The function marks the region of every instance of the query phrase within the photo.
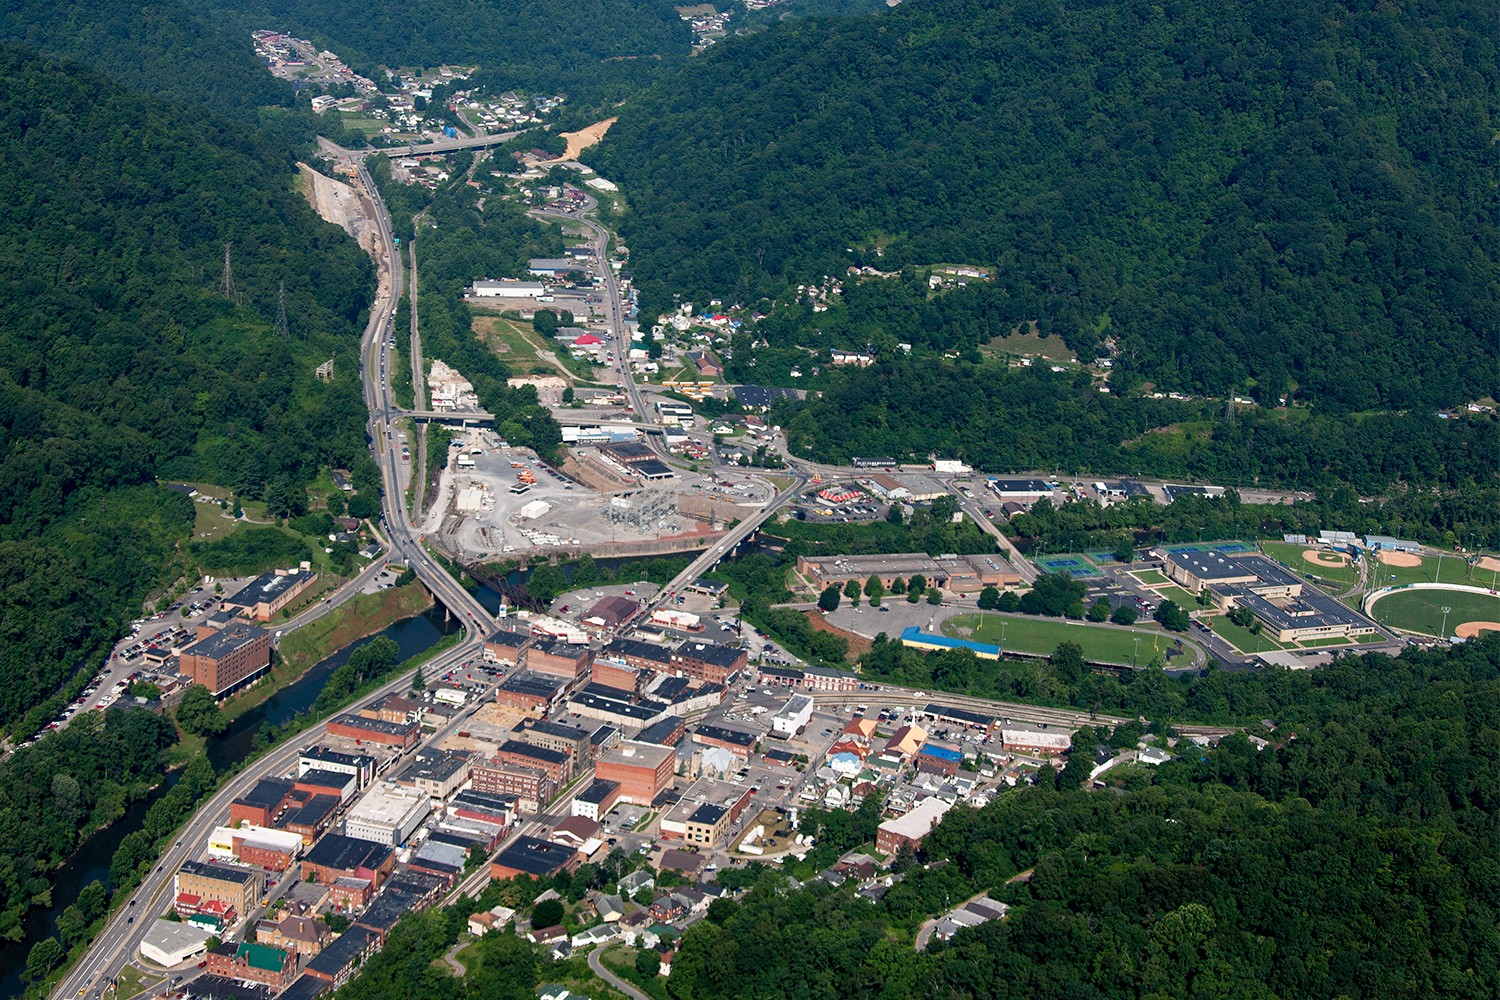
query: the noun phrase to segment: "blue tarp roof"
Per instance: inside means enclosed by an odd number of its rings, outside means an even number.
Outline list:
[[[981,643],[926,633],[916,626],[910,626],[903,630],[900,637],[903,642],[919,643],[956,649],[968,649],[980,654],[986,654],[992,657],[1000,655],[1000,648],[996,645]]]

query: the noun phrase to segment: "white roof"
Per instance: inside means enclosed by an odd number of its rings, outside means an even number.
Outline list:
[[[1043,747],[1051,747],[1066,749],[1071,746],[1071,736],[1066,733],[1058,733],[1027,730],[1002,730],[1002,743],[1007,744],[1020,744]]]
[[[157,918],[148,928],[140,948],[142,956],[165,967],[175,966],[206,947],[206,942],[214,934],[205,928],[184,922],[180,923]]]
[[[952,806],[948,803],[936,798],[926,798],[917,804],[903,816],[881,823],[879,829],[904,837],[914,839],[926,836]]]
[[[398,787],[378,786],[370,791],[349,813],[347,818],[350,822],[389,826],[393,828],[401,825],[414,811],[424,807],[431,809],[427,793]]]

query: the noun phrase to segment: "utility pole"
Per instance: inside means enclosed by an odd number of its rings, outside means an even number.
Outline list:
[[[291,340],[286,315],[285,290],[284,281],[279,284],[277,317],[274,330],[285,340]]]
[[[233,276],[231,258],[231,243],[225,242],[224,253],[220,290],[222,296],[231,302],[238,304],[239,300],[239,295]]]
[[[1447,617],[1451,611],[1451,607],[1447,606],[1443,606],[1441,609],[1443,613],[1443,620],[1440,638],[1446,641],[1449,637],[1446,626]]]

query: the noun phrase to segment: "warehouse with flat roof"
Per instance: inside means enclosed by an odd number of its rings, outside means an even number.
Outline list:
[[[344,824],[346,836],[388,846],[398,846],[405,842],[431,811],[431,799],[425,792],[393,786],[380,785],[374,788],[349,811]]]

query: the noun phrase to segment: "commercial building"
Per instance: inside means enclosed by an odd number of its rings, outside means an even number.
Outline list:
[[[533,637],[529,632],[518,632],[500,628],[486,639],[484,649],[484,660],[509,666],[519,663],[522,653],[530,644]]]
[[[362,839],[335,834],[331,834],[321,839],[303,858],[300,875],[303,881],[310,880],[332,887],[340,878],[363,880],[377,888],[393,870],[395,865],[395,853],[389,846]]]
[[[212,860],[226,861],[235,860],[247,865],[284,872],[300,855],[304,845],[301,837],[294,833],[246,824],[239,827],[219,827],[211,832],[208,842],[208,854]]]
[[[598,760],[595,772],[596,778],[618,783],[620,801],[646,806],[650,806],[662,792],[671,785],[676,754],[672,748],[633,741],[624,741]]]
[[[637,667],[621,661],[596,657],[591,669],[591,683],[615,689],[628,696],[636,695],[643,685],[644,678],[651,675]]]
[[[416,745],[420,736],[420,725],[414,722],[398,723],[368,718],[355,714],[347,713],[336,717],[329,722],[327,728],[330,735],[352,740],[358,743],[369,743],[406,749]]]
[[[471,783],[473,790],[484,794],[509,796],[515,800],[517,808],[526,812],[536,812],[555,795],[557,784],[542,768],[514,764],[494,757],[474,764],[471,770]]]
[[[974,592],[989,586],[1000,588],[1020,586],[1022,577],[1010,564],[997,555],[952,555],[935,559],[923,553],[857,556],[799,557],[796,569],[819,591],[831,585],[842,587],[851,581],[864,585],[873,575],[888,591],[898,579],[905,582],[920,574],[929,585],[962,593]]]
[[[752,732],[715,725],[699,725],[692,735],[692,741],[703,745],[723,747],[742,759],[748,759],[759,740],[760,734]]]
[[[950,808],[950,804],[934,797],[922,800],[903,816],[881,823],[877,830],[876,849],[889,856],[894,856],[903,845],[916,849]]]
[[[264,877],[261,871],[246,866],[191,860],[184,862],[174,878],[174,888],[179,913],[197,912],[205,902],[221,903],[235,914],[242,916],[258,904],[264,889]]]
[[[298,766],[299,776],[311,770],[331,771],[355,776],[361,789],[367,786],[374,778],[378,763],[373,756],[345,752],[322,746],[313,746],[301,751]]]
[[[230,802],[230,824],[247,823],[268,828],[292,799],[293,781],[277,778],[260,779],[248,792]]]
[[[619,800],[621,786],[615,781],[596,778],[591,784],[574,798],[572,805],[572,815],[586,818],[601,823]]]
[[[988,486],[1001,500],[1032,501],[1050,496],[1053,491],[1053,484],[1037,479],[1009,479],[995,478],[988,481]]]
[[[344,823],[345,836],[388,846],[403,845],[431,811],[431,800],[426,792],[395,786],[377,785],[349,811]]]
[[[342,803],[346,803],[357,793],[359,785],[357,776],[346,772],[340,772],[318,769],[303,771],[294,782],[294,791],[316,795],[320,794],[333,796]]]
[[[570,643],[553,637],[544,637],[536,640],[523,654],[523,662],[525,669],[532,673],[555,678],[570,684],[584,677],[593,661],[593,651],[585,644]]]
[[[708,683],[726,685],[746,666],[748,657],[747,650],[710,643],[688,641],[676,648],[671,655],[671,668],[676,673]]]
[[[535,715],[545,715],[560,699],[564,686],[558,680],[528,673],[517,673],[498,686],[495,697],[497,704]]]
[[[181,649],[178,670],[191,683],[204,685],[216,698],[223,697],[253,682],[269,670],[272,636],[268,631],[244,622],[234,622]]]
[[[289,604],[317,580],[319,575],[305,566],[295,569],[280,569],[265,573],[222,602],[222,607],[252,621],[267,621]]]
[[[568,755],[571,773],[577,773],[588,765],[591,759],[592,753],[591,731],[563,723],[540,720],[524,720],[514,734],[523,742]]]
[[[471,768],[471,756],[463,752],[431,749],[418,752],[410,763],[395,778],[396,785],[426,794],[436,802],[443,802],[468,780]]]
[[[311,845],[331,827],[341,804],[339,797],[334,795],[294,793],[302,798],[294,798],[293,803],[277,822],[278,828],[301,836],[304,844]]]
[[[351,979],[355,971],[376,949],[377,940],[365,930],[358,928],[351,928],[326,947],[306,965],[306,974],[329,984],[331,988],[338,988]]]
[[[491,864],[491,878],[496,880],[512,878],[524,874],[537,878],[549,878],[561,871],[575,869],[581,861],[577,852],[567,847],[528,836],[522,836],[498,855]]]
[[[1057,756],[1068,752],[1071,748],[1071,734],[1058,732],[1012,729],[1004,729],[1001,734],[1002,746],[1007,752],[1041,756]]]
[[[261,920],[256,927],[256,942],[261,945],[293,952],[305,958],[315,955],[322,951],[332,936],[327,923],[313,917],[285,914],[278,920]]]
[[[669,647],[636,639],[622,637],[615,639],[603,647],[600,655],[607,659],[616,660],[643,670],[666,673],[672,670],[672,651]]]
[[[575,714],[621,728],[642,728],[652,724],[668,713],[670,705],[647,698],[636,699],[628,693],[616,689],[590,684],[569,699],[568,707]]]
[[[243,982],[259,984],[278,991],[288,985],[296,974],[296,954],[247,941],[238,944],[227,942],[207,951],[207,975],[218,976]]]
[[[772,717],[772,733],[782,737],[791,737],[797,735],[811,720],[815,702],[811,696],[798,694],[791,697],[783,708]]]
[[[753,798],[749,787],[706,777],[695,782],[669,810],[662,814],[659,827],[661,837],[666,840],[676,840],[710,849],[720,844]]]
[[[546,284],[535,282],[503,279],[501,280],[476,280],[467,292],[471,297],[482,298],[538,299],[547,294]]]
[[[607,596],[594,604],[585,615],[584,622],[597,628],[613,631],[623,626],[640,614],[642,606],[639,602],[620,596]]]
[[[474,820],[503,828],[512,825],[516,819],[517,803],[515,797],[505,794],[486,792],[471,787],[456,794],[448,807],[449,816],[455,819]]]
[[[963,758],[962,750],[958,745],[943,741],[930,740],[918,750],[916,762],[917,769],[922,772],[937,773],[949,777],[956,775],[960,768]]]
[[[518,740],[506,740],[496,751],[492,758],[509,764],[541,770],[559,787],[566,783],[572,776],[573,770],[569,754]]]
[[[142,957],[164,968],[170,968],[198,957],[207,951],[207,941],[214,936],[212,930],[190,923],[157,919],[152,921],[143,939],[139,950]]]

